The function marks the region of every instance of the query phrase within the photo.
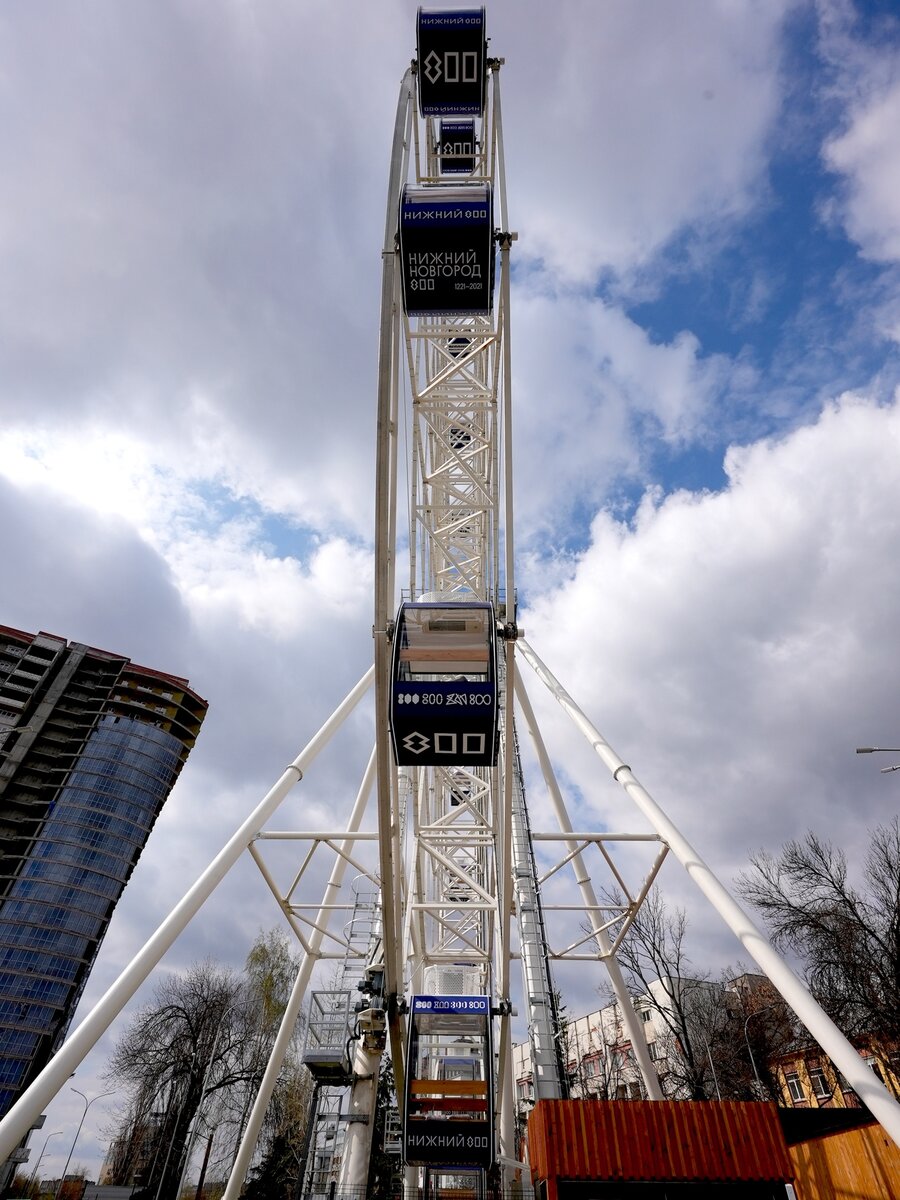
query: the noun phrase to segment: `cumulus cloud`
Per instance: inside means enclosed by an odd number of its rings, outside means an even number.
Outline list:
[[[765,183],[765,143],[779,108],[779,36],[791,3],[631,4],[622,0],[598,8],[588,0],[561,5],[548,29],[538,3],[516,4],[518,20],[505,31],[518,72],[508,82],[515,102],[516,122],[509,129],[511,176],[515,186],[513,220],[525,237],[524,250],[570,281],[588,282],[605,270],[626,276],[645,266],[675,234],[693,229],[702,239],[751,208]],[[532,40],[530,30],[540,23],[543,37]]]
[[[11,430],[1,437],[2,473],[11,484],[31,487],[110,520],[115,518],[159,553],[195,620],[209,622],[218,610],[223,618],[243,626],[295,632],[307,626],[311,609],[324,600],[333,613],[358,612],[370,594],[371,560],[364,548],[343,538],[323,536],[308,529],[293,529],[283,510],[242,505],[240,495],[229,492],[201,461],[174,455],[162,466],[152,447],[131,434],[112,432],[102,426],[75,434],[47,429]],[[277,520],[279,537],[292,542],[290,556],[273,546],[266,519]]]
[[[78,5],[61,6],[54,31],[69,53],[56,55],[40,21],[20,5],[9,24],[2,67],[6,156],[0,222],[0,373],[8,383],[0,396],[9,423],[32,422],[35,408],[74,428],[87,418],[156,444],[161,462],[189,456],[234,489],[306,520],[359,533],[368,528],[373,476],[374,364],[383,200],[384,172],[399,63],[414,49],[414,4],[356,6],[353,17],[312,6],[181,5],[169,2],[86,22]],[[517,119],[509,124],[509,158],[523,254],[569,279],[590,280],[605,266],[623,272],[642,265],[680,229],[744,212],[760,181],[762,144],[778,103],[777,41],[784,5],[647,6],[605,5],[602,18],[585,2],[561,7],[548,30],[543,7],[532,2],[492,9],[492,33],[516,66],[502,77]],[[638,37],[645,23],[657,31],[653,40]]]
[[[657,343],[617,306],[577,290],[547,294],[538,278],[529,275],[518,290],[515,301],[515,430],[518,480],[516,518],[525,534],[560,537],[562,524],[572,529],[575,515],[599,504],[615,481],[645,479],[649,456],[661,442],[674,450],[703,437],[713,409],[729,386],[737,368],[723,355],[704,355],[696,337],[687,329],[665,344]]]
[[[278,4],[253,12],[244,5],[160,3],[87,21],[78,5],[62,5],[54,20],[55,38],[21,5],[8,23],[0,67],[7,166],[3,174],[0,236],[3,405],[8,423],[31,422],[35,404],[58,421],[75,424],[87,415],[155,442],[167,455],[178,445],[222,469],[243,489],[264,494],[274,479],[281,503],[323,522],[363,525],[370,498],[375,343],[371,314],[377,311],[383,202],[360,204],[360,193],[382,195],[389,129],[375,114],[392,112],[397,67],[372,70],[372,48],[401,43],[398,6],[359,9],[350,41],[337,11]],[[364,78],[368,104],[355,105],[356,82]]]
[[[857,242],[865,256],[879,262],[900,262],[900,213],[896,200],[900,190],[900,147],[896,133],[900,123],[900,80],[894,80],[890,85],[852,107],[847,130],[826,143],[823,152],[828,167],[846,177],[846,194],[840,208],[842,218],[850,237]]]
[[[32,631],[40,629],[140,660],[145,657],[161,669],[180,675],[189,642],[190,617],[164,559],[141,538],[130,522],[113,514],[99,514],[38,486],[16,488],[0,476],[0,519],[3,525],[5,576],[2,623]]]
[[[861,856],[869,830],[885,815],[884,779],[862,774],[853,747],[891,737],[898,687],[892,663],[883,656],[896,634],[893,608],[900,540],[893,514],[900,500],[896,463],[900,440],[900,409],[845,395],[816,421],[781,440],[733,448],[727,458],[728,485],[721,493],[649,495],[630,526],[601,513],[594,521],[592,541],[567,580],[533,603],[524,617],[531,643],[688,837],[727,883],[761,844],[771,850],[812,828]],[[581,798],[581,817],[618,830],[631,818],[623,792],[607,783],[591,755],[567,732],[555,746]],[[676,870],[669,867],[667,883],[682,892]]]
[[[860,11],[846,0],[818,0],[820,54],[830,67],[829,102],[837,108],[837,120],[820,147],[823,164],[839,182],[836,191],[820,200],[820,211],[832,226],[842,229],[858,249],[860,257],[878,269],[869,273],[865,296],[860,299],[861,321],[884,339],[900,343],[900,220],[895,199],[900,181],[900,153],[895,132],[900,115],[900,84],[896,66],[900,26],[894,14]]]

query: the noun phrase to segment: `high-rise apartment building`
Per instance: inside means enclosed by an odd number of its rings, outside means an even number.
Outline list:
[[[134,665],[127,658],[43,633],[33,635],[0,625],[0,1117],[47,1062],[64,1037],[115,906],[198,733],[207,706],[184,679]]]

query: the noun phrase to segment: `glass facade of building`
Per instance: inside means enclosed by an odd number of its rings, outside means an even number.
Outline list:
[[[29,856],[0,907],[0,1112],[12,1104],[41,1042],[48,1041],[54,1050],[65,1032],[76,999],[114,906],[178,773],[182,746],[175,736],[138,720],[106,715],[90,735],[78,763],[53,804]]]
[[[59,739],[60,705],[54,710],[58,726],[49,721],[38,731],[67,751],[55,778],[42,763],[40,747],[30,757],[23,752],[11,783],[0,789],[0,810],[16,836],[16,853],[4,856],[0,895],[0,1115],[6,1112],[63,1040],[114,908],[177,777],[204,714],[205,704],[190,693],[167,691],[146,672],[130,678],[122,675],[128,661],[119,659],[112,673],[114,684],[95,704],[88,728],[77,731],[77,749]],[[193,699],[194,728],[188,736],[182,708],[185,695]],[[74,680],[84,687],[85,663]],[[29,783],[43,770],[40,783]]]

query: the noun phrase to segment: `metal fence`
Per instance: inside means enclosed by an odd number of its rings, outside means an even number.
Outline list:
[[[501,1189],[481,1189],[465,1186],[458,1187],[446,1186],[426,1192],[420,1187],[397,1186],[383,1194],[385,1200],[534,1200],[534,1193],[530,1181],[515,1183]],[[339,1189],[333,1185],[323,1190],[304,1191],[298,1200],[374,1200],[365,1187]]]

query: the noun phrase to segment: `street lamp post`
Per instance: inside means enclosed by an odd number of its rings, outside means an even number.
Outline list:
[[[721,1094],[718,1080],[714,1064],[709,1041],[706,1039],[701,1039],[703,1040],[707,1050],[707,1054],[717,1095],[717,1099],[721,1102]]]
[[[67,1170],[69,1166],[89,1107],[98,1100],[113,1093],[108,1091],[88,1100],[87,1096],[78,1089],[69,1088],[84,1099],[85,1106],[74,1138],[54,1196],[54,1200],[59,1200],[60,1195],[64,1184]]]
[[[26,1192],[30,1198],[31,1190],[37,1176],[39,1167],[44,1155],[49,1141],[52,1137],[60,1135],[63,1131],[54,1131],[47,1135],[42,1148],[26,1186]]]
[[[748,1035],[748,1025],[750,1020],[764,1012],[776,1006],[772,1004],[767,1004],[752,1012],[746,1017],[744,1024],[744,1036],[747,1047],[751,1065],[756,1083],[759,1098],[762,1099],[764,1090],[757,1068]]]
[[[900,748],[880,747],[856,747],[856,754],[881,753],[900,753]],[[881,773],[889,773],[895,771],[900,770],[900,763],[881,768]]]

